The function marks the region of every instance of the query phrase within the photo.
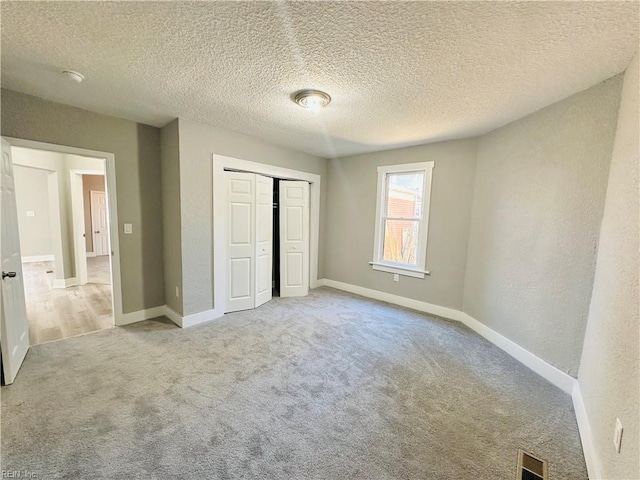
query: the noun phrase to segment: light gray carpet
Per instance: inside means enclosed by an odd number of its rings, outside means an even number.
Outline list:
[[[550,479],[585,479],[587,475],[570,398],[461,324],[323,288],[302,299],[276,299],[255,310],[231,314],[208,324],[182,331],[164,319],[103,331],[32,348],[14,385],[2,388],[2,470],[33,470],[38,478],[101,479],[150,478],[255,479],[514,479],[518,446],[550,461]]]

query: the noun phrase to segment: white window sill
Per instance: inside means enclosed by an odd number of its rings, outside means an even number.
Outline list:
[[[390,265],[385,263],[375,262],[369,262],[373,269],[379,271],[417,278],[423,278],[426,276],[430,275],[430,272],[425,270],[415,268],[399,266],[395,265]]]

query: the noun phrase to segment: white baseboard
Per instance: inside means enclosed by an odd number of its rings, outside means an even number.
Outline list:
[[[326,279],[322,278],[324,279],[318,279],[314,281],[316,282],[312,282],[311,288],[313,289],[316,288],[326,286]]]
[[[223,314],[219,313],[216,309],[213,309],[184,316],[180,315],[168,306],[165,304],[165,315],[177,325],[182,328],[186,328],[201,324],[221,317]]]
[[[575,379],[569,375],[563,372],[512,341],[503,336],[464,312],[461,312],[461,320],[464,324],[532,370],[566,393],[571,394],[574,387]]]
[[[186,328],[190,327],[214,320],[223,316],[225,312],[221,312],[216,309],[209,310],[188,315],[182,317],[182,328]]]
[[[95,252],[86,252],[86,256],[87,258],[96,257],[96,256]]]
[[[122,326],[127,325],[141,321],[147,320],[163,316],[166,314],[166,308],[165,304],[160,306],[154,307],[147,309],[123,314],[120,318],[117,319],[116,324],[118,326]]]
[[[168,318],[178,326],[181,327],[183,326],[183,318],[179,313],[175,312],[172,308],[167,305],[165,305],[165,311],[164,315],[168,317]]]
[[[54,255],[37,255],[35,256],[22,256],[21,258],[21,262],[24,263],[30,263],[41,262],[54,261]]]
[[[213,309],[185,316],[180,315],[167,305],[163,305],[147,309],[123,314],[116,324],[118,326],[122,326],[163,316],[168,318],[178,326],[182,328],[186,328],[220,318],[223,314],[219,313],[216,309]]]
[[[600,464],[597,454],[587,413],[581,392],[579,382],[575,380],[571,394],[579,432],[586,464],[589,478],[591,480],[598,480],[602,479]]]
[[[393,304],[451,319],[461,321],[461,312],[452,308],[444,307],[380,291],[328,279],[323,279],[318,281],[324,286],[330,287]]]
[[[53,281],[52,288],[61,289],[68,288],[66,287],[74,286],[78,284],[78,280],[74,277],[69,277],[71,278],[61,279],[54,279]]]

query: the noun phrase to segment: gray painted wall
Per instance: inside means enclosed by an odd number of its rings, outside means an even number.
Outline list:
[[[327,226],[325,272],[327,278],[443,306],[460,309],[462,305],[468,237],[471,214],[476,163],[477,139],[466,139],[341,158],[330,162],[327,216],[330,220]],[[432,273],[423,279],[401,276],[399,282],[394,282],[392,274],[373,270],[368,263],[372,260],[374,237],[378,166],[418,162],[434,161],[426,269]]]
[[[126,313],[164,304],[162,225],[162,206],[160,168],[160,129],[52,102],[2,88],[1,121],[1,134],[6,136],[109,152],[115,154],[121,264],[123,308]],[[134,235],[123,235],[122,223],[133,223]]]
[[[161,153],[162,187],[164,249],[164,283],[166,304],[178,314],[183,315],[183,303],[181,231],[180,164],[178,119],[176,119],[161,129]],[[176,296],[176,286],[180,296]]]
[[[640,130],[638,87],[640,83],[638,55],[625,75],[601,231],[592,297],[578,378],[602,471],[602,479],[624,479],[637,478],[640,474],[640,416],[639,383],[640,373],[639,338],[639,271],[638,182]],[[612,441],[616,417],[620,419],[624,428],[622,447],[620,454],[615,452]]]
[[[48,186],[48,178],[50,171],[15,165],[13,169],[16,197],[21,253],[22,257],[29,256],[53,255],[52,238],[50,216]],[[35,213],[34,217],[27,217],[27,210]]]
[[[466,313],[573,377],[577,375],[594,275],[598,235],[603,209],[620,96],[621,78],[616,77],[492,132],[480,138],[468,255],[463,309]]]
[[[181,213],[182,217],[182,267],[184,316],[213,308],[213,248],[212,239],[213,225],[212,196],[213,178],[212,155],[217,154],[318,174],[322,176],[320,235],[322,240],[325,230],[325,217],[327,174],[327,160],[322,158],[286,149],[247,136],[179,119]],[[324,242],[320,241],[318,276],[322,279],[325,251]]]

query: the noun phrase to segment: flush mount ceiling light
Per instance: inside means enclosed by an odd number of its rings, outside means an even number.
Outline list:
[[[84,76],[80,73],[75,71],[69,70],[65,70],[61,72],[65,75],[65,77],[75,82],[79,83],[83,81],[84,80]]]
[[[293,100],[299,105],[311,111],[316,112],[329,104],[332,98],[326,93],[318,90],[306,89],[296,93]]]

